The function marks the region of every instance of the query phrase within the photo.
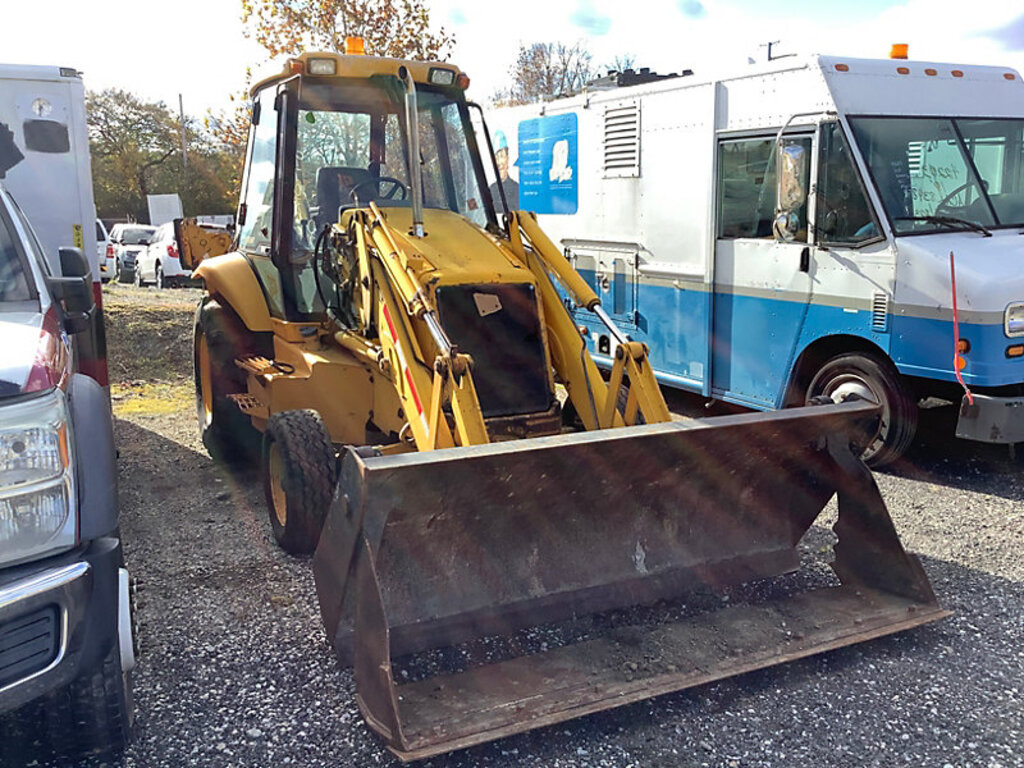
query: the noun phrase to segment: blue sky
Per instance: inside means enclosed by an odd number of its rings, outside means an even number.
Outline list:
[[[520,44],[536,42],[582,42],[593,54],[595,64],[603,65],[626,53],[635,56],[637,64],[666,73],[692,67],[699,75],[746,64],[748,58],[763,55],[762,43],[779,40],[779,52],[814,52],[884,58],[893,42],[909,42],[911,59],[1008,65],[1024,70],[1024,4],[1019,0],[797,0],[525,0],[497,3],[480,0],[427,0],[434,24],[446,26],[458,39],[451,58],[472,76],[471,95],[483,103],[506,82]],[[242,85],[246,66],[266,66],[262,49],[242,36],[239,0],[177,0],[173,5],[135,0],[50,0],[42,13],[39,3],[4,2],[4,40],[0,62],[70,65],[84,71],[87,88],[120,87],[176,105],[178,92],[184,93],[186,111],[196,115],[228,104],[227,97]]]

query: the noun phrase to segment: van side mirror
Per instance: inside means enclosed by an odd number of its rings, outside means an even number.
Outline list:
[[[62,324],[65,331],[72,335],[80,333],[90,328],[96,308],[92,290],[92,280],[88,263],[81,249],[61,247],[58,252],[63,276],[51,276],[46,279],[47,285],[55,301],[62,302]]]
[[[800,225],[800,218],[796,212],[806,203],[807,193],[803,180],[806,176],[807,153],[804,147],[797,143],[788,143],[781,139],[776,148],[776,175],[777,181],[776,212],[773,223],[773,232],[777,240],[789,242],[796,238]]]

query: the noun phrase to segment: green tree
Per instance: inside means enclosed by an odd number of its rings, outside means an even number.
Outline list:
[[[163,102],[148,102],[131,93],[116,89],[88,93],[86,103],[93,171],[94,192],[98,216],[105,218],[131,218],[141,221],[148,220],[147,194],[176,193],[180,195],[186,215],[229,212],[233,209],[232,169],[230,153],[208,135],[199,131],[194,120],[186,119],[184,126],[187,168],[181,157],[181,121]]]

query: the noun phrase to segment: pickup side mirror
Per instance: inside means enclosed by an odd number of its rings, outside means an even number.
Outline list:
[[[63,276],[51,276],[46,279],[49,290],[55,300],[63,303],[62,324],[65,331],[72,335],[80,333],[90,328],[96,309],[92,291],[92,280],[88,263],[81,249],[63,247],[58,250]]]

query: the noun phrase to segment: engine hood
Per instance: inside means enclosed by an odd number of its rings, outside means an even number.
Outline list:
[[[935,234],[897,238],[898,256],[896,302],[904,306],[938,310],[951,308],[950,252],[954,254],[958,307],[962,320],[970,322],[1000,322],[1006,306],[1013,302],[1024,301],[1024,236],[1015,229],[993,232],[991,237],[965,232]]]

